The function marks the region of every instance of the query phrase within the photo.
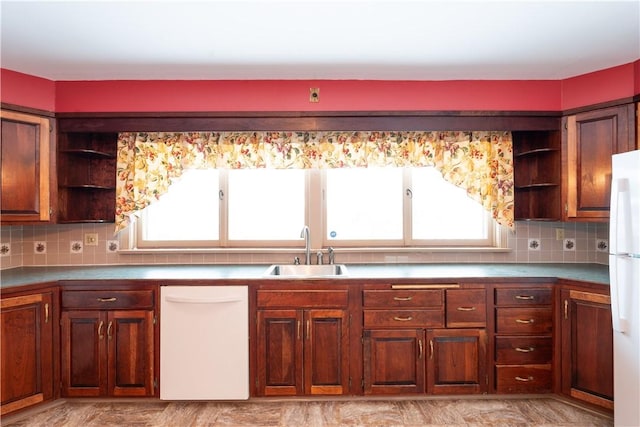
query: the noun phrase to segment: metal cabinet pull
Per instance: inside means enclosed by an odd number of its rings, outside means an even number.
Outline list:
[[[515,379],[516,381],[527,382],[533,381],[535,379],[531,376],[526,377],[528,378],[519,377],[521,376],[516,376]]]
[[[310,338],[310,324],[311,326],[310,320],[307,320],[306,323],[306,335],[308,341]]]
[[[48,323],[49,319],[49,303],[45,303],[44,307],[45,313],[45,323]]]
[[[534,296],[528,295],[517,295],[516,294],[515,299],[522,300],[533,300],[534,298]]]
[[[107,336],[109,340],[111,340],[113,336],[112,337],[113,321],[110,321],[107,328]]]
[[[301,321],[298,320],[297,323],[297,339],[300,340],[301,338]]]
[[[429,342],[430,348],[430,359],[433,359],[434,353],[434,347],[433,340],[430,340],[430,344]]]
[[[103,331],[104,325],[104,321],[100,321],[98,328],[98,335],[99,339],[103,339],[104,338]]]
[[[96,299],[100,302],[114,302],[118,299],[116,297],[102,298],[100,297]]]
[[[530,347],[526,348],[516,347],[518,348],[514,348],[515,351],[525,353],[533,352],[535,349],[534,347]]]
[[[419,353],[418,358],[421,359],[422,359],[423,355],[423,343],[421,339],[418,341],[419,347]]]
[[[525,324],[532,324],[536,321],[533,319],[516,319],[515,321],[516,323]]]
[[[564,302],[564,318],[565,320],[568,319],[568,300],[565,299]]]
[[[457,310],[460,311],[464,311],[466,312],[473,311],[477,310],[476,309],[475,305],[474,307],[457,307]]]
[[[412,320],[412,316],[403,317],[395,316],[393,319],[393,320],[398,321],[403,321],[401,322],[408,321]]]
[[[412,296],[404,297],[399,297],[395,296],[393,299],[396,301],[410,301],[412,300]]]

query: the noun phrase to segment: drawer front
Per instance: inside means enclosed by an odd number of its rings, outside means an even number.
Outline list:
[[[539,393],[551,391],[552,383],[552,373],[550,363],[543,365],[507,366],[496,366],[496,388],[498,393]]]
[[[552,311],[551,307],[532,308],[516,307],[518,308],[496,308],[496,332],[500,334],[550,334],[552,331]]]
[[[363,290],[363,303],[365,307],[379,307],[383,308],[396,307],[441,307],[444,303],[444,294],[443,290],[438,289],[436,290]]]
[[[549,288],[509,288],[503,289],[499,288],[495,290],[495,301],[496,305],[550,305],[552,302],[552,290]]]
[[[443,310],[364,310],[364,327],[369,328],[384,327],[401,328],[414,327],[418,328],[439,327],[444,327],[444,315]]]
[[[63,291],[61,297],[62,309],[97,309],[101,310],[116,309],[149,309],[154,307],[154,290],[114,290],[90,291],[85,290],[81,291]]]
[[[459,290],[446,290],[446,321],[447,327],[486,327],[486,293],[484,289],[461,289]]]
[[[293,307],[297,308],[316,307],[335,307],[340,308],[348,306],[348,290],[341,290],[262,290],[258,290],[257,295],[257,303],[258,307],[271,307],[288,308]]]
[[[551,363],[552,359],[552,339],[549,335],[545,337],[495,337],[495,355],[496,363],[501,364],[515,364],[519,365],[528,364],[544,364]]]

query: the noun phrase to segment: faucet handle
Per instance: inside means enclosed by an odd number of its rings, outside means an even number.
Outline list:
[[[333,246],[328,248],[329,260],[329,264],[334,264],[335,262],[335,254]]]
[[[317,255],[317,263],[318,265],[322,265],[323,263],[323,254],[321,250],[319,251],[318,251],[316,255]]]
[[[294,256],[294,265],[299,265],[300,263],[300,259],[297,255],[295,258]]]

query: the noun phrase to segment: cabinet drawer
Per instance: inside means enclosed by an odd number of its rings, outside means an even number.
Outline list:
[[[364,310],[364,328],[387,327],[396,327],[400,328],[415,327],[423,328],[434,327],[444,327],[444,315],[443,310]]]
[[[84,290],[82,291],[63,291],[61,297],[62,309],[69,309],[150,309],[154,307],[154,294],[153,290],[109,290],[93,291]]]
[[[394,307],[441,307],[444,303],[444,295],[443,290],[363,290],[363,303],[365,307],[379,307],[383,308]]]
[[[549,335],[544,337],[495,337],[495,355],[496,363],[501,364],[543,364],[550,363],[552,359],[552,340]]]
[[[447,327],[486,327],[486,293],[484,289],[461,289],[459,290],[446,290],[446,321]]]
[[[546,334],[552,332],[552,312],[551,307],[528,308],[520,307],[515,308],[496,308],[496,332],[502,334]]]
[[[496,366],[496,389],[498,393],[538,393],[551,391],[552,381],[552,373],[550,364],[542,365],[508,366]]]
[[[552,301],[552,292],[550,288],[513,288],[501,289],[495,289],[495,301],[496,305],[550,305]]]
[[[346,307],[348,303],[348,290],[344,289],[340,290],[257,290],[257,303],[258,307],[268,307],[273,308],[277,307],[284,308],[297,307],[295,308],[318,307]]]

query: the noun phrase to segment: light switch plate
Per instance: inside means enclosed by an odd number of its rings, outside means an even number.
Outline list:
[[[85,234],[84,235],[84,242],[85,246],[97,246],[98,244],[98,233],[87,233]]]

